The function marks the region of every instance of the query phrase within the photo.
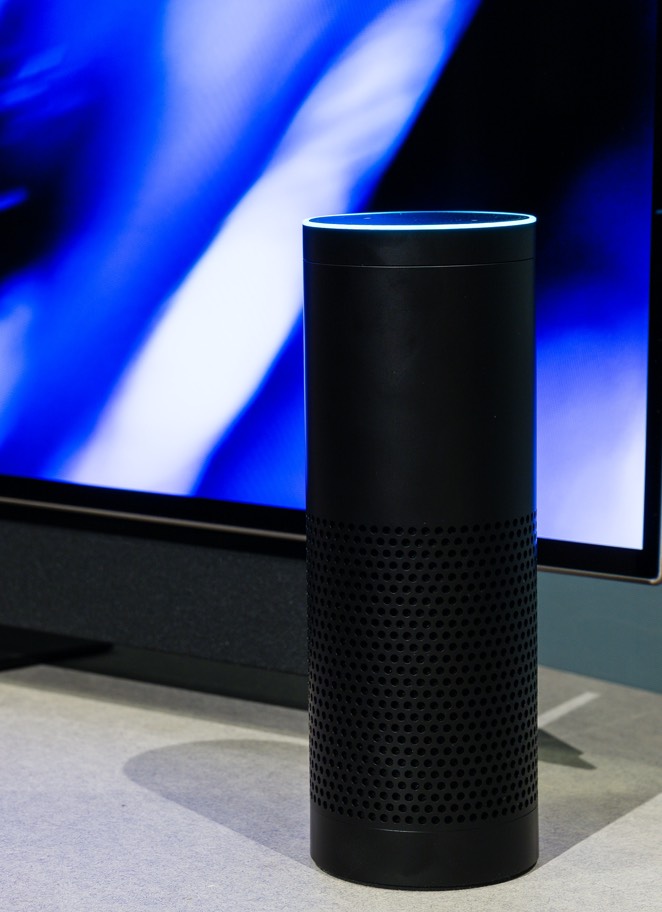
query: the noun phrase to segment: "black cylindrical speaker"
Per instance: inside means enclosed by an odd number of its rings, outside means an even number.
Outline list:
[[[518,214],[427,212],[358,214],[308,219],[304,225],[310,761],[312,858],[323,870],[348,880],[400,888],[450,888],[485,884],[512,878],[535,865],[538,849],[537,798],[536,532],[534,487],[535,369],[533,285],[534,217]]]

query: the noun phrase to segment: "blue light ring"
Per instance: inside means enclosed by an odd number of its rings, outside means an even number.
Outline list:
[[[338,214],[308,218],[303,221],[304,227],[341,230],[395,231],[408,230],[422,231],[437,230],[496,229],[534,224],[537,220],[533,215],[514,213],[461,210],[404,211]],[[437,220],[433,221],[434,217],[444,217]]]

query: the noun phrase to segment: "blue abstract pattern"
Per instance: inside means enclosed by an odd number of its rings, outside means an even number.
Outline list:
[[[407,158],[408,187],[391,193],[389,208],[529,208],[539,217],[538,298],[538,528],[543,537],[635,548],[641,547],[644,487],[651,188],[654,2],[633,6],[596,52],[596,73],[584,59],[585,35],[595,36],[591,5],[578,4],[566,23],[559,8],[544,21],[575,48],[583,84],[549,85],[548,107],[526,86],[532,104],[516,107],[524,70],[501,89],[500,48],[489,23],[535,23],[534,5],[518,0],[255,0],[101,0],[84,6],[74,0],[0,0],[0,473],[88,485],[299,508],[305,506],[301,305],[300,225],[303,217],[371,208],[398,155],[412,143],[419,157]],[[413,139],[430,94],[446,94],[448,73],[464,51],[477,86],[455,85],[449,117],[416,143]],[[519,183],[503,146],[531,118],[542,139]],[[604,68],[619,68],[609,55],[628,27],[632,35],[629,62],[605,90]],[[475,102],[498,82],[498,110]],[[582,105],[567,124],[565,110],[581,87]],[[448,168],[436,167],[443,147],[454,145]],[[548,63],[557,57],[553,39],[543,34]],[[486,122],[469,131],[472,105]],[[530,113],[537,105],[550,122],[545,127]]]
[[[1,201],[20,242],[0,284],[2,375],[0,379],[0,468],[4,473],[115,487],[303,507],[304,489],[300,369],[277,369],[276,363],[300,348],[300,224],[308,215],[360,206],[394,153],[474,12],[474,0],[290,0],[265,4],[251,0],[148,0],[138,5],[108,0],[82,6],[70,0],[7,0],[0,9],[0,39],[6,73],[0,85]],[[239,422],[264,390],[269,397],[269,414]]]

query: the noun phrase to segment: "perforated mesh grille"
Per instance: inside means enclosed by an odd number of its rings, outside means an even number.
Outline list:
[[[358,525],[308,516],[309,683],[311,799],[327,812],[385,827],[424,829],[517,818],[533,808],[537,799],[536,646],[536,545],[535,514],[498,522],[458,527],[413,528]]]

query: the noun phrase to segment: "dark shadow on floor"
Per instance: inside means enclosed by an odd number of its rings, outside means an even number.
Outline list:
[[[252,840],[307,866],[312,866],[309,855],[308,745],[271,740],[243,739],[186,743],[153,750],[136,756],[125,765],[124,771],[132,781]]]
[[[595,766],[582,758],[582,751],[572,746],[543,730],[538,731],[539,761],[586,770],[596,770]]]

